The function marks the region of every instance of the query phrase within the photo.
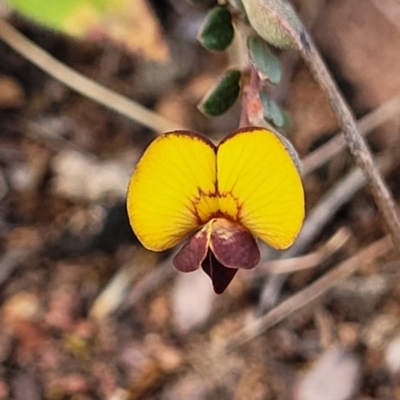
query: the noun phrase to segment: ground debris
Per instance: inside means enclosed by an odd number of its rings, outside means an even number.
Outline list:
[[[145,252],[132,232],[127,219],[125,197],[129,179],[141,154],[156,134],[142,126],[70,91],[66,86],[43,73],[11,49],[0,44],[0,399],[53,400],[299,400],[394,399],[400,397],[400,280],[398,255],[388,252],[375,261],[359,259],[353,276],[331,286],[321,295],[301,299],[303,306],[284,318],[261,334],[228,350],[224,344],[263,317],[258,300],[269,270],[256,268],[247,274],[240,273],[224,295],[215,296],[209,279],[203,272],[179,273],[172,267],[172,252]],[[206,119],[195,106],[231,62],[241,61],[235,43],[228,54],[211,54],[198,46],[193,31],[215,2],[167,0],[163,2],[143,0],[142,20],[156,22],[156,31],[145,28],[136,38],[129,17],[124,18],[124,33],[131,32],[134,51],[148,32],[151,46],[136,57],[110,45],[74,41],[17,20],[11,20],[22,32],[61,61],[107,87],[157,111],[166,118],[209,136],[215,143],[238,126],[240,113],[239,101],[225,116]],[[360,117],[400,91],[399,54],[400,32],[372,0],[359,13],[360,1],[296,2],[299,9],[312,11],[313,33],[323,53],[329,56],[329,66],[356,115]],[[321,249],[340,228],[347,227],[350,239],[336,252],[304,269],[295,268],[281,287],[273,286],[278,306],[294,296],[385,235],[385,228],[367,190],[361,189],[335,211],[319,234],[301,255],[310,255]],[[328,101],[296,54],[281,52],[285,83],[272,91],[274,99],[286,108],[292,124],[286,131],[303,158],[338,132]],[[308,213],[355,166],[349,154],[340,153],[304,178]],[[378,129],[373,142],[374,150],[395,151],[398,146],[399,118],[393,118],[390,123]],[[398,158],[385,154],[392,165],[385,176],[397,200],[400,196]],[[171,57],[165,65],[153,61],[167,56],[167,42]],[[273,278],[282,276],[278,263]]]

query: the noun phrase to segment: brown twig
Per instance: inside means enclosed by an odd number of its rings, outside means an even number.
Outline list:
[[[159,257],[142,248],[137,250],[135,255],[121,267],[97,297],[92,306],[89,312],[90,316],[98,320],[104,319],[113,313],[117,313],[132,307],[136,303],[148,295],[152,293],[174,274],[175,270],[171,264],[170,256],[159,265]],[[145,269],[146,273],[142,276]]]
[[[165,260],[159,265],[146,275],[132,287],[128,296],[119,309],[121,312],[131,307],[143,299],[147,296],[152,293],[164,283],[173,277],[174,277],[177,271],[172,265],[172,258],[174,254],[173,254]]]
[[[335,135],[333,138],[302,159],[302,169],[303,177],[311,173],[332,159],[346,147],[346,142],[341,131],[340,134]],[[380,125],[396,115],[400,114],[400,95],[397,95],[381,105],[360,119],[357,123],[359,131],[365,135],[369,133]]]
[[[387,227],[395,244],[397,249],[400,249],[400,220],[395,208],[395,203],[392,197],[391,193],[376,167],[373,157],[368,147],[364,138],[360,133],[355,120],[349,107],[331,76],[327,68],[311,38],[304,29],[300,35],[295,35],[294,39],[304,59],[307,63],[315,78],[326,94],[331,104],[333,110],[341,126],[348,146],[358,166],[363,172],[371,189],[375,201],[385,221]]]
[[[271,261],[261,264],[257,269],[264,267],[270,274],[277,274],[290,273],[316,267],[340,249],[347,243],[351,236],[351,232],[348,228],[342,227],[324,244],[314,252],[299,257],[280,259]]]
[[[370,187],[374,199],[382,215],[395,244],[397,249],[400,249],[400,219],[396,212],[394,200],[390,191],[376,168],[373,157],[365,140],[358,129],[356,122],[348,105],[329,72],[312,39],[289,2],[281,0],[242,0],[249,22],[259,35],[274,46],[286,48],[296,47],[311,71],[315,79],[326,95],[341,127],[348,147],[354,158],[358,167],[362,170]]]
[[[342,263],[308,286],[280,304],[268,313],[254,321],[228,338],[224,348],[228,351],[246,343],[252,339],[260,335],[292,314],[318,298],[339,282],[347,278],[354,273],[366,262],[370,262],[387,253],[394,248],[389,236],[387,236],[375,242],[360,251],[355,255]]]
[[[57,60],[19,32],[6,21],[0,18],[0,39],[9,45],[12,49],[20,54],[26,59],[30,61],[49,75],[56,79],[71,89],[93,100],[98,103],[123,115],[159,133],[171,130],[182,128],[179,124],[169,120],[133,101],[117,93],[78,73]]]
[[[19,228],[10,234],[15,236],[14,241],[16,242],[0,256],[0,286],[2,286],[21,264],[30,259],[37,254],[44,248],[45,244],[43,232],[40,232],[33,229],[25,228]]]

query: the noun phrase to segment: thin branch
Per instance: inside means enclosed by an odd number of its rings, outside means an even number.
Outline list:
[[[384,255],[394,248],[389,236],[387,236],[377,241],[360,251],[355,255],[328,272],[323,276],[276,307],[268,313],[251,323],[230,337],[227,341],[224,347],[226,351],[232,350],[239,346],[244,344],[263,333],[268,329],[274,326],[295,312],[307,305],[321,296],[338,283],[344,280],[357,271],[364,263],[373,261],[379,257]]]
[[[302,33],[293,37],[304,59],[307,63],[319,85],[325,92],[331,104],[333,110],[342,128],[345,139],[351,152],[355,159],[357,165],[363,172],[371,189],[372,194],[377,205],[383,217],[397,249],[400,249],[400,220],[395,208],[395,204],[390,191],[382,178],[375,165],[373,157],[368,147],[364,138],[360,133],[355,120],[349,107],[331,76],[327,68],[311,38],[306,32],[305,27]]]
[[[48,74],[62,83],[71,89],[96,102],[125,116],[159,133],[176,129],[183,128],[179,124],[169,120],[133,101],[113,91],[78,73],[64,64],[57,60],[19,32],[6,21],[0,18],[0,39],[6,43],[14,50]]]
[[[132,307],[147,296],[151,294],[163,284],[176,275],[177,271],[176,269],[172,267],[172,259],[175,253],[174,252],[155,268],[148,273],[131,288],[130,292],[125,300],[121,305],[118,311],[121,312]]]
[[[264,267],[270,274],[285,274],[316,267],[342,248],[347,243],[351,236],[350,230],[346,227],[342,227],[325,243],[318,249],[314,252],[302,256],[291,258],[287,258],[269,261],[258,266],[259,269]]]
[[[395,203],[389,189],[376,168],[372,154],[364,138],[359,131],[354,117],[348,105],[328,70],[311,37],[297,15],[295,10],[287,0],[242,0],[249,21],[253,28],[268,42],[279,47],[296,47],[305,61],[317,82],[326,95],[341,127],[349,149],[353,156],[358,167],[363,171],[371,190],[374,199],[382,215],[388,229],[398,250],[400,249],[400,220],[395,208]]]
[[[43,236],[41,236],[41,232],[31,229],[24,229],[17,245],[12,248],[8,249],[5,253],[0,256],[0,286],[2,286],[21,264],[27,260],[30,259],[42,250],[44,246]]]
[[[304,177],[309,174],[332,159],[346,147],[346,143],[342,131],[327,142],[319,147],[314,151],[302,159],[302,173]],[[359,131],[365,135],[369,133],[380,125],[396,115],[400,114],[400,95],[397,95],[381,105],[363,117],[357,122]]]

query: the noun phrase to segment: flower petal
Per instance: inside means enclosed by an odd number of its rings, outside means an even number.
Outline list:
[[[195,270],[199,268],[206,257],[208,251],[211,232],[212,225],[208,224],[203,227],[203,228],[190,238],[188,242],[180,249],[173,259],[173,264],[179,271],[184,272],[190,272]]]
[[[252,234],[245,228],[241,225],[224,219],[219,218],[212,221],[213,224],[211,234],[210,248],[218,261],[227,268],[237,268],[250,269],[255,267],[260,260],[260,253],[259,248]]]
[[[180,241],[210,217],[218,209],[218,202],[216,198],[216,164],[215,147],[211,142],[201,136],[190,132],[176,131],[160,136],[149,145],[138,164],[130,182],[128,190],[127,207],[130,223],[137,237],[146,248],[155,251],[161,251],[172,247]]]
[[[304,194],[300,176],[291,152],[277,134],[263,128],[246,128],[237,131],[222,141],[217,150],[217,174],[220,210],[235,220],[241,223],[255,235],[273,247],[279,249],[285,249],[291,245],[299,233],[304,217]]]
[[[221,264],[212,252],[213,251],[209,250],[206,257],[203,262],[202,265],[203,270],[209,275],[212,281],[214,290],[216,294],[222,294],[232,280],[238,270],[233,268],[228,268]]]

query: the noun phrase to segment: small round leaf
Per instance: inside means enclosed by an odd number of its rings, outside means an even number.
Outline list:
[[[282,74],[280,63],[276,56],[272,53],[267,44],[267,43],[258,36],[251,36],[248,41],[248,46],[251,58],[258,70],[260,75],[260,78],[264,80],[266,79],[275,84],[279,84],[281,80]]]
[[[304,34],[304,28],[293,7],[289,1],[275,0],[243,0],[243,4],[250,24],[259,35],[270,44],[276,47],[285,49],[295,47],[296,43],[296,38]]]
[[[214,7],[207,16],[204,24],[199,34],[200,43],[207,49],[211,51],[224,51],[231,43],[234,36],[234,30],[231,18],[231,14],[226,7]]]
[[[260,98],[263,106],[264,114],[265,119],[272,122],[276,127],[282,127],[285,123],[285,118],[284,113],[277,103],[273,100],[267,96],[268,95],[263,92],[260,93]]]
[[[240,92],[240,86],[241,72],[238,70],[232,69],[226,71],[220,78],[216,85],[208,92],[199,105],[200,111],[209,116],[217,116],[222,114],[228,110],[235,102]]]

